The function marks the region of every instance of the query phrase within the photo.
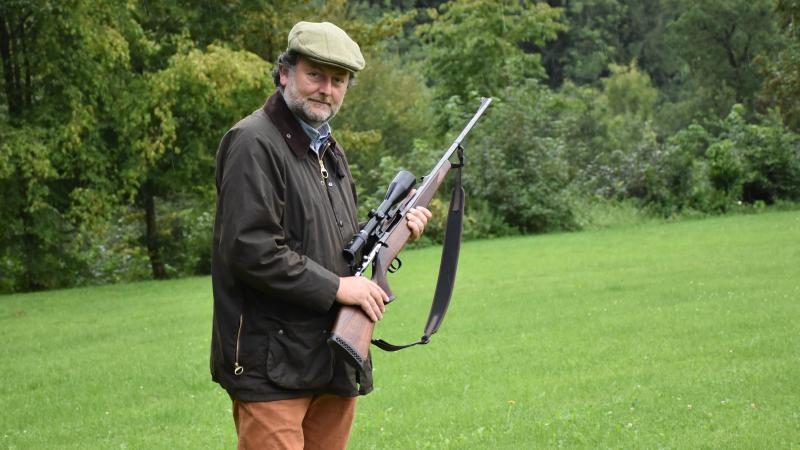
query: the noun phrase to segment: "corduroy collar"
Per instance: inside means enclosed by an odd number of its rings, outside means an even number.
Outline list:
[[[281,133],[286,143],[298,157],[305,157],[310,149],[311,142],[309,137],[287,105],[280,90],[276,90],[269,98],[262,108]],[[331,147],[336,154],[340,155],[341,151],[332,136],[328,139],[331,141]]]

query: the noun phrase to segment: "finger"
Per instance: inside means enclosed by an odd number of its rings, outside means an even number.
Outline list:
[[[379,298],[372,297],[370,302],[377,320],[378,320],[382,319],[383,313],[382,309],[379,305],[381,302]]]
[[[425,227],[427,222],[427,217],[426,219],[423,215],[422,217],[416,217],[415,223],[416,222],[420,231],[424,230]]]
[[[377,285],[375,285],[376,290],[373,293],[373,297],[375,305],[382,314],[385,310],[385,300],[387,297],[384,291]]]
[[[411,232],[411,236],[412,240],[416,240],[421,235],[421,231],[416,223],[409,221],[408,226]]]
[[[384,311],[386,303],[388,303],[389,298],[387,294],[381,289],[379,292],[378,297],[378,303],[382,311]]]
[[[420,210],[417,210],[412,213],[411,211],[407,217],[410,223],[415,223],[420,235],[422,233],[428,221],[428,218],[424,212]]]
[[[383,294],[379,294],[377,302],[376,302],[379,309],[381,313],[385,312],[385,295]]]
[[[407,216],[407,220],[410,226],[413,226],[418,227],[420,223],[419,219],[412,215],[408,215],[410,216]]]
[[[410,225],[414,225],[418,227],[419,228],[420,226],[424,226],[424,219],[415,214],[409,213],[406,217],[406,218]]]
[[[365,292],[365,296],[364,300],[362,304],[362,308],[367,312],[367,314],[371,319],[374,322],[378,321],[380,318],[375,309],[374,300],[374,295],[373,291],[376,286],[372,281],[365,278],[361,278],[364,282]]]
[[[370,281],[376,290],[378,294],[378,297],[381,301],[381,303],[385,303],[389,300],[389,296],[388,295],[381,286],[376,283],[375,283],[370,280]]]
[[[371,321],[376,322],[378,321],[378,318],[374,311],[372,307],[372,302],[370,301],[366,301],[361,305],[362,309],[365,313],[370,319]]]
[[[426,219],[430,219],[432,216],[432,212],[428,209],[422,206],[418,206],[414,208],[415,210],[420,212],[424,215]]]

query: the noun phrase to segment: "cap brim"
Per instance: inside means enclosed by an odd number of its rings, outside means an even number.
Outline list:
[[[331,66],[346,70],[352,74],[354,74],[360,71],[360,69],[356,69],[351,67],[346,66],[342,64],[325,60],[304,54],[300,53],[301,56],[317,63]]]

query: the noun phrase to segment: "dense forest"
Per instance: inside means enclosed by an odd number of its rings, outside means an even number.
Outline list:
[[[485,95],[497,99],[466,142],[467,236],[471,238],[577,229],[590,225],[597,209],[625,207],[659,217],[715,214],[800,202],[800,0],[583,0],[538,2],[519,0],[390,1],[188,0],[1,0],[0,15],[0,292],[28,291],[78,285],[209,273],[214,197],[214,158],[219,139],[238,119],[261,106],[274,87],[269,73],[292,25],[298,20],[331,21],[348,31],[361,46],[368,62],[332,125],[354,168],[363,215],[381,199],[389,181],[400,167],[424,176]],[[438,218],[445,217],[445,196],[431,204]],[[439,240],[442,223],[436,221],[425,238]]]

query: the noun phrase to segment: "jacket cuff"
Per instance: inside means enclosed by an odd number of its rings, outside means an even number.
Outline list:
[[[329,311],[336,301],[336,294],[338,290],[340,282],[339,276],[323,267],[312,260],[308,259],[306,269],[317,275],[318,280],[315,284],[315,293],[307,298],[308,304],[305,306],[309,309],[322,313]]]

